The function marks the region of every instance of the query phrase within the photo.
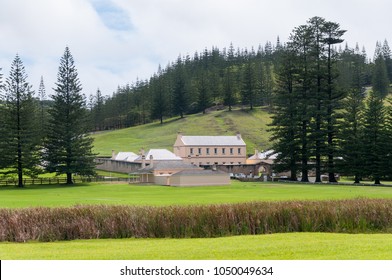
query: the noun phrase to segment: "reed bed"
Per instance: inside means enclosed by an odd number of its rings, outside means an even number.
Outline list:
[[[64,208],[44,208],[0,209],[0,241],[23,242],[32,240],[45,241],[108,238],[196,238],[295,232],[378,233],[392,233],[392,200],[382,199],[356,199],[350,200],[316,201],[260,202],[195,206],[167,206],[163,207],[137,206],[111,206],[107,205],[91,206],[79,206]]]

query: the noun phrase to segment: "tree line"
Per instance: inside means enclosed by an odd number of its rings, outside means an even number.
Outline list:
[[[81,93],[82,89],[72,55],[67,47],[61,59],[53,94],[49,103],[46,99],[45,86],[42,78],[38,92],[38,98],[34,96],[34,92],[27,80],[27,75],[22,60],[18,54],[12,62],[10,73],[4,83],[0,82],[1,89],[0,108],[0,171],[1,175],[17,174],[19,187],[23,187],[23,176],[28,175],[34,177],[45,170],[59,174],[66,174],[67,184],[73,184],[72,176],[76,173],[83,175],[92,175],[95,169],[94,158],[92,151],[92,139],[87,135],[90,126],[86,125],[89,113],[86,109],[86,99]]]
[[[371,65],[366,64],[366,55],[357,48],[353,49],[346,48],[339,53],[333,45],[343,42],[343,36],[346,31],[341,29],[338,23],[331,22],[319,17],[313,17],[306,24],[296,27],[291,34],[289,41],[281,52],[281,62],[276,72],[276,89],[274,100],[271,128],[273,147],[279,153],[276,168],[280,170],[290,170],[292,180],[297,180],[299,175],[302,182],[309,182],[309,173],[314,170],[316,182],[321,182],[321,173],[327,173],[329,182],[336,182],[335,174],[338,173],[355,176],[355,183],[359,183],[363,177],[371,178],[379,185],[381,178],[392,178],[392,109],[391,105],[392,99],[388,97],[391,73],[391,53],[386,42],[383,47],[377,43],[374,61]]]
[[[89,102],[91,127],[91,131],[118,129],[143,124],[158,120],[162,123],[166,119],[178,116],[183,118],[186,114],[203,113],[210,107],[224,105],[230,110],[236,106],[252,109],[256,106],[265,106],[270,109],[274,101],[274,96],[279,89],[277,82],[278,69],[284,62],[280,59],[287,44],[281,43],[278,37],[276,43],[267,42],[255,48],[245,49],[235,48],[232,44],[227,48],[221,49],[214,47],[189,55],[179,55],[177,59],[164,67],[159,66],[158,70],[148,80],[138,80],[134,83],[121,86],[110,96],[97,89],[96,94],[90,97]],[[344,88],[349,86],[352,69],[350,64],[359,55],[364,59],[360,61],[363,71],[363,82],[366,87],[378,82],[372,78],[380,76],[376,73],[375,63],[379,63],[375,59],[371,60],[366,57],[366,51],[357,45],[353,48],[334,44],[333,49],[337,61],[336,65],[340,74],[336,82]],[[377,42],[378,50],[382,52],[387,74],[382,83],[392,79],[392,66],[390,49],[386,40],[382,43]]]

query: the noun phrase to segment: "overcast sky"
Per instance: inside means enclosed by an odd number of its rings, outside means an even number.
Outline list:
[[[0,66],[3,79],[9,76],[9,68],[17,52],[22,57],[28,76],[28,80],[37,92],[41,76],[43,75],[47,94],[52,94],[60,59],[66,46],[70,48],[86,95],[94,94],[99,87],[104,95],[110,95],[116,90],[118,85],[132,84],[137,79],[147,79],[157,70],[160,63],[163,67],[177,58],[179,54],[192,56],[196,51],[200,52],[206,47],[216,46],[221,49],[233,43],[234,47],[247,48],[255,47],[268,41],[275,43],[277,36],[285,43],[293,28],[306,22],[311,17],[320,16],[330,21],[338,22],[347,32],[344,37],[350,47],[354,47],[357,42],[361,48],[365,46],[368,56],[372,58],[376,41],[387,40],[392,48],[392,1],[388,0],[222,0],[0,0]]]

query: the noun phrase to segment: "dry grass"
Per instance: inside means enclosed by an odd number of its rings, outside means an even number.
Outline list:
[[[240,235],[297,232],[316,232],[359,233],[380,232],[387,233],[392,232],[392,200],[370,199],[360,199],[358,200],[328,201],[264,202],[216,205],[194,206],[139,207],[135,206],[81,206],[65,208],[36,208],[14,209],[0,209],[0,241],[11,241],[22,242],[31,240],[46,241],[82,239],[143,237],[158,238],[186,238],[214,237]]]

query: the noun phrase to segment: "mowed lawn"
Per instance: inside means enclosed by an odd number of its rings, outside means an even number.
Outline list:
[[[345,234],[323,233],[286,233],[284,234],[254,235],[225,237],[219,238],[171,239],[114,239],[80,240],[56,242],[0,243],[0,259],[4,260],[9,259],[27,259],[31,260],[36,259],[85,260],[265,260],[362,260],[392,260],[392,234]]]
[[[80,240],[57,242],[0,243],[0,259],[136,259],[140,260],[169,259],[322,259],[392,259],[392,234],[346,234],[324,233],[288,233],[251,236],[238,236],[217,238],[173,239],[118,239]],[[49,207],[62,207],[86,204],[147,205],[182,205],[232,203],[251,201],[318,200],[352,199],[361,198],[392,198],[392,187],[381,186],[315,185],[276,183],[245,183],[234,181],[230,186],[180,188],[148,185],[139,185],[96,183],[70,186],[59,185],[55,186],[29,186],[23,189],[12,187],[0,187],[0,208]]]
[[[117,184],[101,183],[79,184],[72,186],[59,185],[49,186],[42,185],[30,186],[20,189],[12,186],[0,187],[0,208],[47,207],[58,207],[80,205],[114,204],[119,205],[153,205],[157,206],[168,205],[184,205],[234,203],[252,201],[273,201],[296,200],[323,200],[369,198],[383,198],[392,199],[392,187],[380,186],[326,185],[274,183],[245,183],[234,180],[230,186],[219,186],[183,188],[149,185],[132,185],[125,183]]]

